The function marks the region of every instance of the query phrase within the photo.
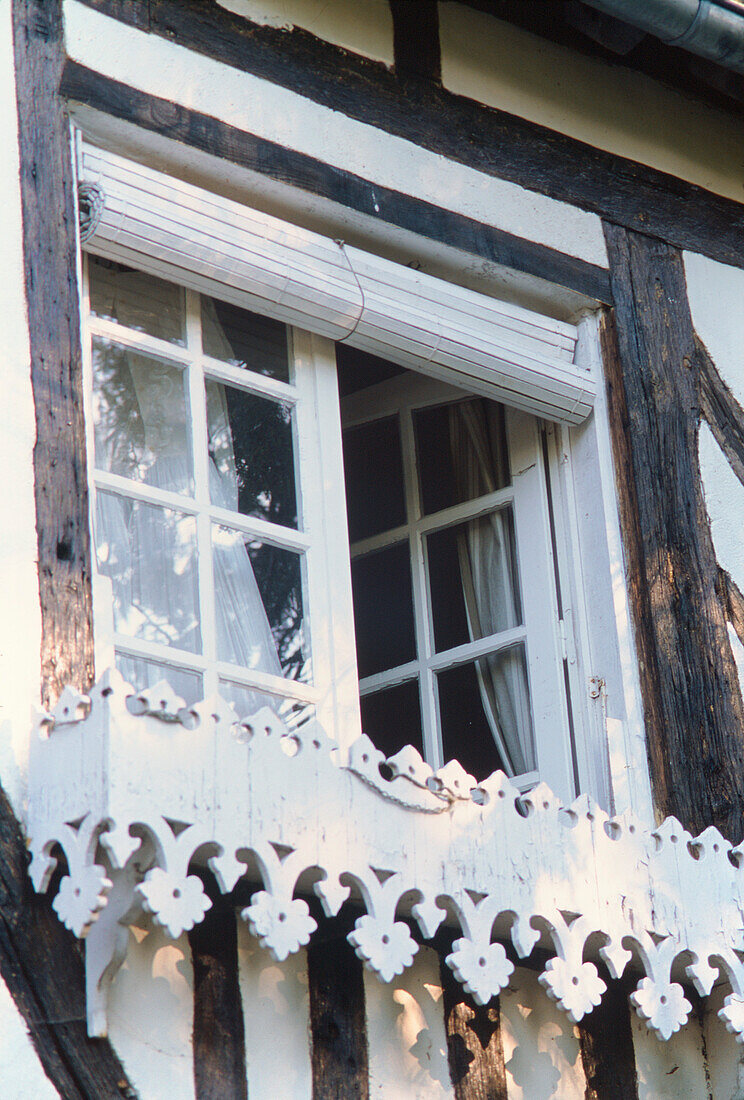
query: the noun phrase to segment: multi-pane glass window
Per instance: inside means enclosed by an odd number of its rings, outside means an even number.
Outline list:
[[[533,773],[536,763],[527,669],[527,634],[523,614],[513,509],[514,491],[511,479],[503,406],[480,398],[468,398],[447,387],[406,375],[355,393],[343,402],[345,472],[363,730],[389,755],[409,742],[436,766],[455,756],[478,779],[501,767],[515,777]]]
[[[298,489],[296,407],[298,400],[290,335],[285,326],[113,263],[90,257],[89,272],[93,434],[94,529],[97,559],[96,632],[104,635],[124,676],[142,688],[165,676],[189,703],[218,690],[244,714],[267,702],[285,714],[312,703],[313,667],[305,610],[305,556],[308,546]]]
[[[546,487],[535,418],[304,332],[126,266],[91,256],[86,259],[88,296],[89,444],[95,549],[94,602],[97,663],[114,664],[138,690],[166,678],[188,704],[218,692],[244,717],[266,704],[292,724],[314,713],[332,736],[347,745],[363,730],[388,756],[410,742],[436,767],[455,757],[479,780],[500,767],[526,787],[542,774],[561,791],[571,790],[571,774]]]

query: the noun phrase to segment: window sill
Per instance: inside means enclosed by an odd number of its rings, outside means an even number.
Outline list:
[[[67,927],[87,942],[89,1032],[105,1034],[107,988],[123,959],[121,933],[145,911],[174,938],[200,921],[211,904],[190,865],[207,864],[226,893],[249,870],[240,857],[251,851],[262,882],[241,916],[278,961],[307,944],[317,925],[299,893],[314,890],[326,915],[335,915],[353,891],[366,908],[348,938],[367,967],[387,982],[404,971],[419,948],[410,931],[413,920],[426,940],[443,924],[462,930],[446,960],[467,992],[484,1004],[506,985],[514,968],[499,937],[525,959],[538,944],[552,955],[538,980],[575,1023],[598,1004],[606,987],[594,964],[600,957],[615,978],[634,960],[645,972],[630,1000],[653,1032],[666,1040],[685,1022],[692,1008],[675,978],[685,973],[700,994],[708,995],[719,975],[733,988],[719,1014],[731,1033],[744,1042],[744,970],[741,914],[744,902],[740,855],[712,827],[695,840],[672,817],[650,834],[629,816],[611,819],[584,795],[565,808],[544,784],[523,795],[499,772],[478,786],[455,761],[435,772],[409,747],[388,761],[387,779],[379,773],[384,757],[365,736],[342,751],[314,724],[291,732],[267,709],[240,724],[227,704],[213,699],[186,710],[165,684],[136,696],[116,672],[108,672],[86,698],[68,688],[52,714],[40,714],[32,735],[28,829],[33,857],[30,872],[37,892],[49,889],[59,844],[68,864],[52,904]]]

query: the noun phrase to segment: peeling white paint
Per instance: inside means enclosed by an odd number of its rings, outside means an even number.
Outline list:
[[[354,52],[359,53],[392,66],[394,60],[392,15],[387,0],[368,0],[352,5],[345,0],[218,0],[220,6],[255,23],[281,28],[300,27],[320,38]]]
[[[308,989],[306,954],[304,949],[280,963],[252,936],[244,922],[238,920],[239,979],[245,1025],[245,1040],[249,1100],[276,1100],[280,1097],[295,1098],[310,1098],[312,1091],[312,1076],[310,1056]]]
[[[0,236],[0,320],[2,324],[2,369],[3,393],[0,411],[0,535],[0,678],[3,688],[0,703],[0,782],[19,813],[25,797],[25,777],[28,748],[28,723],[32,705],[38,701],[40,674],[40,610],[36,563],[37,549],[33,470],[33,448],[35,440],[35,420],[30,375],[30,356],[24,284],[21,206],[19,179],[18,142],[10,2],[0,3],[0,149],[0,209],[3,215]]]
[[[198,54],[155,35],[148,35],[92,10],[75,0],[65,0],[64,11],[67,49],[71,57],[82,64],[150,94],[170,100],[353,173],[382,186],[404,192],[595,264],[608,265],[600,218],[575,207],[478,172],[318,104],[284,88]]]

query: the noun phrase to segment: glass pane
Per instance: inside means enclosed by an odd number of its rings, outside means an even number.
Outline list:
[[[185,345],[185,301],[183,288],[112,261],[89,256],[90,309],[93,315],[181,346]]]
[[[227,701],[231,703],[240,719],[252,716],[263,707],[267,707],[279,715],[289,728],[293,728],[312,717],[315,709],[313,705],[304,703],[263,692],[226,680],[221,680],[219,684],[219,693]]]
[[[198,610],[196,526],[194,517],[106,492],[98,492],[96,506],[96,550],[99,575],[111,579],[114,629],[121,634],[194,652],[202,652]]]
[[[350,394],[380,383],[398,375],[406,373],[404,368],[346,344],[338,342],[335,349],[338,372],[339,395],[342,398]]]
[[[364,695],[360,698],[362,725],[362,730],[387,757],[391,757],[406,745],[412,745],[423,755],[423,742],[418,680],[412,680],[376,693]]]
[[[305,636],[300,555],[256,540],[250,536],[223,526],[213,526],[213,555],[218,659],[249,668],[304,682],[312,680],[309,641]]]
[[[213,504],[293,528],[298,526],[291,406],[264,398],[211,380],[206,380],[208,430],[210,494]]]
[[[455,758],[480,782],[509,761],[513,775],[523,774],[536,768],[525,654],[523,645],[519,645],[482,658],[474,662],[443,671],[437,677],[444,760]]]
[[[103,339],[95,338],[93,342],[93,399],[96,466],[103,470],[174,492],[193,493],[192,466],[184,372],[181,367],[155,356],[143,354]]]
[[[391,669],[416,658],[411,575],[408,542],[387,548],[352,560],[352,581],[358,666],[359,676],[363,678],[384,670]]]
[[[127,682],[140,691],[153,686],[162,680],[166,680],[188,707],[202,700],[203,696],[202,678],[200,674],[149,660],[135,658],[125,654],[116,653],[116,666]]]
[[[262,375],[272,377],[286,382],[290,381],[287,329],[283,323],[202,295],[202,340],[204,353],[209,356]]]
[[[344,467],[347,499],[349,538],[351,543],[396,527],[404,523],[406,518],[402,455],[398,418],[392,417],[348,429],[343,434]]]
[[[521,625],[521,612],[513,519],[511,509],[504,508],[477,519],[432,533],[426,540],[435,647],[437,652]]]
[[[422,510],[424,514],[430,514],[452,505],[473,499],[507,486],[510,480],[503,407],[495,402],[478,398],[452,404],[414,411],[414,425],[419,471]]]

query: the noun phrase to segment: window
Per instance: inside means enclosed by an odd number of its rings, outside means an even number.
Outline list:
[[[90,460],[96,564],[94,598],[97,662],[114,664],[139,688],[165,677],[188,704],[218,691],[244,716],[267,704],[292,724],[314,712],[331,734],[348,743],[361,727],[389,755],[412,742],[435,767],[455,756],[479,779],[501,766],[524,787],[544,776],[559,789],[570,787],[570,742],[556,601],[549,494],[537,418],[346,347],[232,305],[110,260],[87,257]]]

